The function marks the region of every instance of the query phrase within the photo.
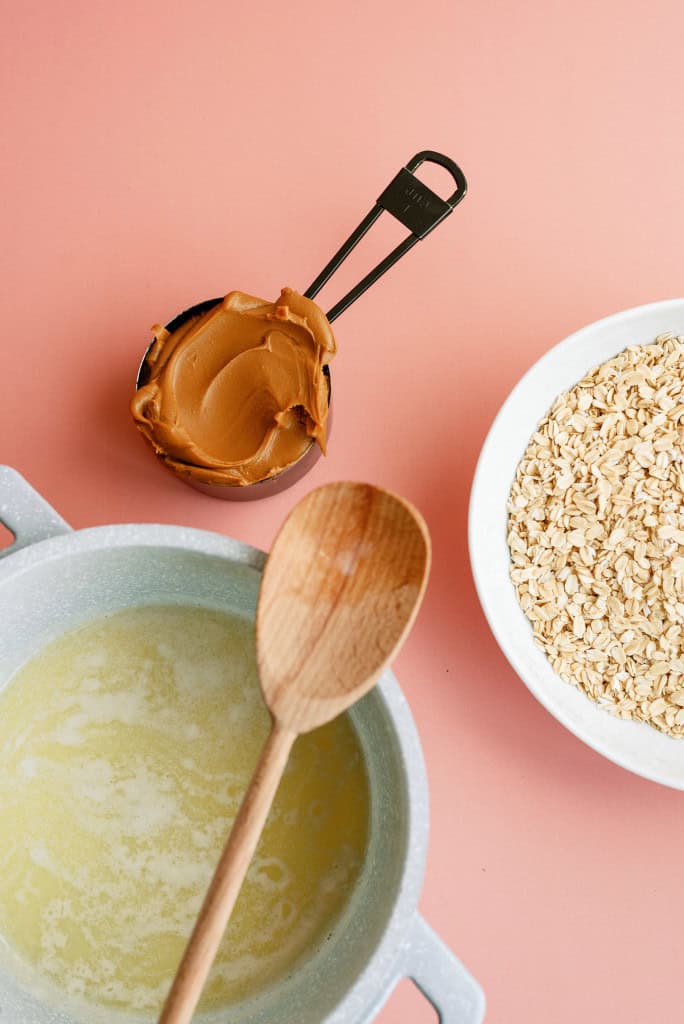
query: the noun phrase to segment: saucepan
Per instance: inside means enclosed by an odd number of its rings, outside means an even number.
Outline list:
[[[206,1020],[220,1024],[269,1024],[276,1020],[307,1024],[368,1024],[401,978],[412,978],[445,1024],[479,1024],[484,1014],[484,998],[479,985],[418,913],[417,904],[423,877],[428,831],[428,793],[422,752],[410,712],[392,672],[386,672],[376,687],[350,714],[365,757],[371,797],[371,829],[364,864],[356,889],[328,941],[301,966],[272,988]],[[87,621],[127,607],[161,603],[200,606],[253,616],[265,554],[236,540],[197,529],[152,525],[116,525],[73,531],[57,513],[14,469],[0,466],[0,520],[14,535],[14,544],[0,553],[0,689],[23,662],[54,637]],[[59,994],[47,993],[4,946],[0,938],[0,1023],[7,1024],[92,1024],[99,1019],[131,1024],[142,1019],[117,1013],[83,1013]]]

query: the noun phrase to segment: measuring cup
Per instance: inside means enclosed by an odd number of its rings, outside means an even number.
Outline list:
[[[464,197],[467,190],[467,182],[459,166],[447,156],[430,150],[424,150],[415,155],[396,175],[382,193],[372,208],[304,293],[305,298],[313,299],[328,281],[384,211],[388,212],[409,229],[409,234],[375,267],[329,310],[326,317],[331,324],[395,263],[448,216]],[[242,486],[201,482],[184,475],[178,477],[196,489],[217,497],[233,500],[252,500],[273,495],[293,485],[309,471],[321,455],[320,446],[313,438],[308,448],[298,460],[272,477]],[[455,182],[455,191],[445,200],[412,173],[424,162],[436,163],[449,171]],[[182,312],[165,326],[170,334],[188,321],[205,313],[224,300],[220,297],[203,301]],[[141,362],[136,381],[136,390],[145,385],[150,378],[150,367],[147,360],[154,341],[149,345]],[[327,378],[329,408],[332,396],[329,366],[323,366],[323,372]],[[328,414],[328,434],[332,415]]]

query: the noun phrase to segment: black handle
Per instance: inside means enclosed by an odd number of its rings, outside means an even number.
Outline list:
[[[453,160],[445,155],[430,150],[420,151],[405,167],[411,172],[415,170],[424,162],[431,162],[440,165],[451,173],[456,185],[456,189],[446,202],[453,208],[460,202],[467,192],[467,182],[461,169]]]
[[[415,155],[398,173],[379,197],[375,205],[306,291],[304,296],[313,299],[363,237],[384,210],[391,214],[409,229],[410,234],[328,312],[327,317],[331,323],[374,283],[418,241],[423,238],[449,215],[466,194],[467,184],[464,174],[456,163],[443,154],[427,150]],[[454,178],[456,189],[448,199],[444,199],[429,188],[412,173],[424,162],[431,162],[446,168]]]

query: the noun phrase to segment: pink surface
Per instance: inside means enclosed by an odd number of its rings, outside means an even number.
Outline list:
[[[434,535],[435,565],[424,610],[396,668],[421,732],[432,789],[432,832],[422,911],[485,986],[491,1024],[672,1021],[680,1017],[680,864],[684,856],[682,795],[633,777],[584,747],[538,706],[500,654],[480,612],[465,551],[467,498],[477,454],[495,410],[529,363],[572,330],[618,309],[680,294],[684,224],[681,46],[684,18],[679,0],[588,3],[533,2],[328,4],[296,0],[291,5],[80,1],[5,5],[1,45],[3,331],[0,394],[0,460],[18,467],[76,527],[116,521],[172,522],[209,528],[267,548],[282,517],[308,489],[327,480],[356,477],[389,486],[419,505]],[[463,165],[471,191],[454,215],[337,322],[339,354],[333,368],[335,423],[329,456],[292,490],[261,504],[229,504],[195,493],[158,468],[132,426],[126,406],[150,325],[197,301],[236,287],[271,299],[284,283],[304,289],[403,162],[423,147],[443,150]],[[327,307],[401,232],[384,226],[321,297]],[[380,1014],[379,1024],[414,1024],[417,1003],[404,986]]]

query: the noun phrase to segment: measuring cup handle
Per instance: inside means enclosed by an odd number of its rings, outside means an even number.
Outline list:
[[[423,162],[432,162],[448,170],[454,179],[456,186],[455,191],[446,201],[452,208],[463,199],[467,191],[467,182],[461,169],[452,159],[445,155],[434,151],[426,150],[415,155],[406,165],[406,169],[411,172],[417,169]]]
[[[415,155],[395,176],[379,197],[373,207],[304,293],[307,298],[313,299],[385,210],[409,229],[409,234],[372,270],[326,313],[330,324],[407,252],[447,217],[466,194],[467,186],[464,174],[454,161],[442,154],[426,150]],[[456,188],[448,200],[438,195],[413,174],[413,170],[426,161],[438,164],[447,169],[455,180]]]
[[[403,977],[409,977],[436,1011],[440,1024],[482,1024],[485,1012],[485,996],[479,984],[425,921],[420,914],[416,914],[412,930],[407,941],[399,967],[397,980]]]
[[[28,483],[17,471],[8,466],[0,465],[0,522],[8,528],[14,536],[14,543],[0,551],[0,559],[28,545],[55,535],[70,532],[71,528],[45,500]]]

